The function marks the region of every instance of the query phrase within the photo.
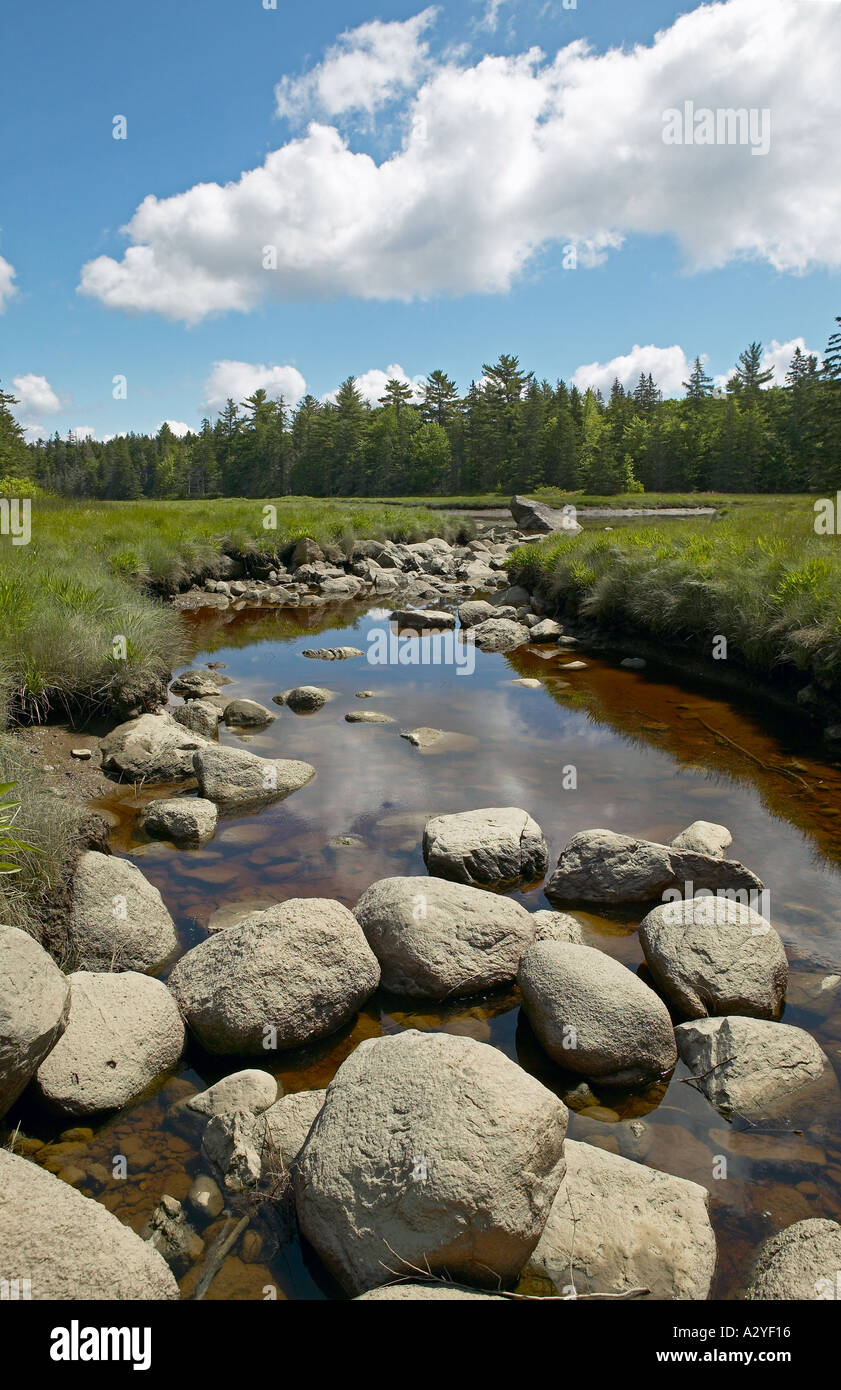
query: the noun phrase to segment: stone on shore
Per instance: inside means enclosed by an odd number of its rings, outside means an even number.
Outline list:
[[[117,779],[143,782],[172,781],[193,775],[193,755],[206,744],[206,739],[166,713],[153,714],[148,713],[117,726],[99,745],[104,772]]]
[[[66,1028],[70,1002],[70,987],[67,979],[47,952],[28,934],[14,927],[0,925],[0,1083],[0,1116],[4,1115],[25,1088]]]
[[[111,970],[150,971],[162,964],[177,948],[177,938],[173,921],[158,891],[132,862],[91,849],[79,858],[73,881],[73,900],[70,915],[70,936],[78,967],[89,970]]]

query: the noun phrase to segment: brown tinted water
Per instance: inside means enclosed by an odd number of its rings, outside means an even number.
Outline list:
[[[214,911],[301,896],[328,896],[351,906],[370,883],[383,876],[426,873],[420,847],[423,822],[430,814],[497,805],[522,805],[544,829],[553,860],[574,833],[600,826],[665,842],[696,818],[725,823],[734,833],[730,854],[757,872],[768,887],[772,920],[784,939],[793,971],[784,1021],[808,1028],[841,1067],[841,1009],[813,988],[827,973],[841,973],[841,770],[793,720],[762,702],[679,679],[653,664],[638,673],[578,649],[545,659],[526,649],[508,657],[477,652],[475,673],[459,676],[452,665],[370,666],[364,657],[328,663],[302,657],[306,647],[353,645],[368,651],[367,633],[385,625],[385,615],[348,605],[328,610],[212,612],[192,619],[193,662],[221,661],[233,682],[224,693],[271,703],[272,694],[298,684],[324,685],[335,696],[319,713],[298,717],[283,707],[267,729],[242,735],[220,727],[221,742],[265,755],[305,759],[317,768],[317,778],[289,799],[254,814],[220,820],[216,837],[201,850],[148,841],[136,827],[136,807],[166,790],[120,788],[99,805],[113,822],[113,851],[134,859],[164,896],[185,949],[200,940]],[[708,1187],[720,1254],[713,1297],[732,1297],[760,1238],[809,1215],[841,1219],[841,1113],[816,1113],[807,1132],[783,1133],[727,1124],[685,1080],[687,1069],[680,1063],[669,1084],[629,1093],[591,1087],[596,1100],[573,1097],[569,1133]],[[27,1105],[18,1107],[24,1133],[55,1142],[37,1154],[139,1231],[164,1191],[182,1199],[202,1165],[197,1148],[168,1129],[164,1113],[175,1098],[255,1061],[210,1057],[192,1045],[178,1074],[157,1091],[59,1150],[54,1145],[66,1125]],[[514,990],[439,1006],[378,993],[348,1029],[316,1046],[280,1055],[270,1068],[287,1091],[325,1088],[344,1058],[362,1039],[410,1027],[466,1034],[499,1048],[564,1097],[580,1080],[549,1063],[531,1034]],[[207,1297],[240,1299],[337,1297],[337,1292],[312,1253],[257,1222],[257,1239],[228,1256]],[[577,913],[587,940],[636,970],[642,962],[634,915]],[[441,753],[418,751],[398,734],[423,724],[461,735]],[[394,725],[348,725],[344,713],[364,708],[390,714]],[[539,885],[517,896],[531,910],[548,906]],[[127,1158],[127,1179],[110,1177],[114,1154]],[[541,679],[539,690],[511,683],[522,675]],[[330,847],[337,836],[357,836],[362,845]],[[186,1297],[195,1288],[195,1270],[181,1284]],[[584,671],[563,669],[573,657],[587,662]],[[208,1246],[221,1227],[219,1221],[204,1233]],[[354,697],[361,689],[377,692],[365,702]],[[644,1121],[641,1136],[629,1128],[633,1119]]]

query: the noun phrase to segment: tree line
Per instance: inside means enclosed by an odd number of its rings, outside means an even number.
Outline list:
[[[0,392],[0,475],[25,476],[47,491],[72,497],[118,499],[232,496],[383,496],[529,492],[541,486],[603,494],[639,491],[797,492],[841,489],[841,317],[821,362],[796,348],[783,385],[772,385],[759,342],[747,346],[724,390],[716,388],[697,357],[679,399],[665,398],[650,373],[626,390],[616,379],[606,399],[600,391],[537,379],[514,355],[502,354],[462,396],[443,369],[430,372],[418,399],[408,383],[390,379],[376,407],[364,401],[353,378],[346,379],[331,401],[305,396],[294,409],[260,389],[241,404],[230,399],[215,421],[204,419],[198,432],[177,438],[165,423],[156,435],[132,434],[103,441],[58,436],[28,445],[13,414],[14,396]]]

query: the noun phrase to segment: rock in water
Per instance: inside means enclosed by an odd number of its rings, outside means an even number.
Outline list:
[[[218,813],[214,802],[201,798],[176,797],[151,801],[142,808],[139,819],[142,827],[150,836],[170,840],[177,843],[199,844],[211,839],[215,831]]]
[[[292,760],[262,758],[244,750],[209,745],[195,754],[194,765],[201,794],[219,805],[225,811],[255,807],[282,799],[299,789],[314,777],[315,769],[308,763]]]
[[[838,1106],[838,1086],[831,1063],[811,1034],[793,1026],[733,1015],[728,1017],[702,1019],[677,1026],[675,1035],[680,1055],[703,1094],[725,1118],[740,1116],[754,1124],[772,1120],[779,1124],[793,1127],[812,1119],[822,1105]]]
[[[286,706],[297,714],[307,714],[321,709],[331,697],[331,692],[325,689],[313,686],[299,686],[287,691],[283,691],[272,697],[274,702]]]
[[[261,727],[275,721],[277,716],[260,703],[249,699],[239,699],[228,702],[225,706],[223,712],[223,719],[226,725],[237,727]]]
[[[594,902],[615,903],[651,902],[661,897],[667,889],[679,889],[682,893],[690,883],[694,890],[761,892],[763,886],[760,879],[740,863],[638,839],[602,828],[577,833],[561,853],[555,870],[544,890],[552,903]]]
[[[410,631],[420,631],[428,629],[451,629],[455,627],[455,615],[448,611],[434,610],[399,609],[392,612],[389,621],[399,628],[406,629]]]
[[[73,902],[70,917],[70,934],[79,967],[89,970],[117,970],[150,971],[161,965],[176,950],[177,938],[173,921],[158,891],[132,862],[96,851],[88,851],[79,858],[73,882]]]
[[[169,781],[191,776],[193,772],[193,756],[206,742],[202,735],[188,728],[167,713],[143,715],[118,726],[100,744],[103,771],[118,779],[148,782]]]
[[[363,1042],[339,1068],[295,1167],[296,1210],[303,1233],[348,1292],[356,1294],[381,1286],[412,1266],[485,1287],[514,1281],[538,1240],[564,1172],[563,1145],[568,1111],[553,1094],[495,1049],[468,1038],[411,1031]]]
[[[218,693],[224,686],[232,683],[230,678],[209,667],[186,670],[171,683],[170,688],[171,692],[185,699],[199,699]]]
[[[29,1296],[34,1300],[59,1300],[66,1301],[179,1299],[177,1282],[160,1254],[96,1201],[89,1199],[49,1172],[0,1148],[0,1242],[4,1267],[14,1279],[14,1270],[30,1280]]]
[[[841,1226],[834,1221],[822,1219],[808,1219],[797,1222],[767,1239],[758,1249],[742,1295],[743,1300],[798,1301],[833,1300],[838,1298],[838,1281],[841,1268]]]
[[[218,735],[218,725],[221,711],[217,705],[208,700],[195,699],[175,708],[172,712],[173,719],[184,727],[200,735],[205,739],[216,739]]]
[[[514,495],[509,505],[509,509],[518,528],[528,533],[539,533],[548,534],[557,528],[556,516],[546,505],[525,497]]]
[[[535,929],[535,941],[558,941],[573,944],[584,944],[582,928],[575,918],[566,913],[546,910],[539,910],[531,914]]]
[[[578,1295],[596,1293],[619,1294],[634,1288],[649,1288],[649,1297],[658,1300],[707,1299],[716,1263],[716,1240],[708,1217],[709,1194],[704,1187],[605,1151],[595,1145],[567,1140],[565,1146],[567,1170],[542,1234],[524,1273],[549,1278],[560,1294],[569,1293],[571,1284]]]
[[[788,968],[784,947],[779,935],[764,918],[744,904],[725,897],[700,897],[690,900],[665,903],[648,914],[639,925],[639,937],[647,963],[661,989],[683,1015],[694,1019],[714,1015],[738,1014],[771,1019],[779,1015],[787,984]]]
[[[178,961],[168,982],[193,1032],[211,1053],[267,1056],[272,1050],[296,1047],[331,1034],[352,1018],[379,983],[380,968],[354,916],[339,903],[325,899],[292,899],[251,916],[200,943]]]
[[[503,1296],[483,1292],[450,1282],[436,1283],[418,1283],[402,1282],[381,1287],[357,1296],[353,1301],[508,1301]]]
[[[342,660],[364,655],[362,650],[349,646],[344,646],[336,648],[316,649],[307,649],[302,651],[302,656],[306,658],[328,660]]]
[[[549,1056],[565,1069],[614,1085],[635,1085],[670,1073],[678,1057],[669,1012],[660,998],[637,975],[601,951],[585,946],[552,941],[536,942],[523,956],[518,974],[525,1012],[538,1039]]]
[[[472,639],[481,650],[490,653],[507,652],[521,646],[529,640],[529,629],[524,625],[506,618],[491,618],[466,631],[472,633]]]
[[[184,1023],[170,992],[161,981],[133,972],[116,974],[81,971],[70,975],[71,998],[69,1018],[65,1033],[38,1069],[36,1083],[44,1100],[65,1114],[84,1115],[124,1107],[173,1066],[183,1053],[185,1038]]]
[[[393,877],[375,882],[361,896],[353,911],[380,963],[383,987],[395,992],[436,999],[485,991],[515,978],[521,956],[535,938],[532,917],[520,904],[478,889],[433,877]]]
[[[426,824],[423,839],[424,859],[430,874],[462,883],[492,887],[513,887],[522,883],[532,883],[542,877],[548,866],[548,849],[541,829],[528,813],[515,806],[477,810],[431,818]]]
[[[708,855],[714,858],[723,858],[725,849],[732,843],[732,835],[727,827],[715,823],[699,820],[691,824],[671,841],[672,848],[684,849]]]
[[[257,1114],[266,1110],[276,1102],[278,1094],[278,1083],[271,1074],[260,1069],[245,1069],[225,1077],[210,1087],[173,1105],[167,1115],[175,1125],[186,1132],[201,1132],[211,1117],[218,1115],[231,1114],[237,1110]]]
[[[0,925],[0,1079],[0,1116],[4,1115],[19,1096],[65,1030],[69,1012],[70,988],[66,978],[46,951],[28,934],[14,927]]]

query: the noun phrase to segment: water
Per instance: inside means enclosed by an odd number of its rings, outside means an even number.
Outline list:
[[[420,833],[428,815],[494,805],[521,805],[539,821],[554,859],[575,832],[599,826],[665,842],[696,818],[722,822],[734,833],[730,854],[757,872],[769,890],[772,919],[785,943],[793,973],[783,1021],[807,1028],[841,1067],[841,1009],[815,1004],[809,988],[826,973],[841,973],[841,767],[789,718],[763,703],[677,678],[653,664],[635,673],[610,662],[579,649],[547,660],[523,651],[509,656],[477,654],[474,674],[459,676],[453,666],[369,666],[364,658],[328,663],[302,657],[306,647],[350,645],[368,650],[367,633],[385,621],[356,604],[326,610],[213,612],[192,619],[193,664],[220,660],[232,682],[224,694],[255,699],[278,710],[277,722],[262,731],[238,734],[220,725],[220,741],[261,754],[309,760],[318,776],[288,800],[247,816],[220,820],[215,839],[201,849],[182,850],[146,839],[136,828],[137,806],[167,790],[118,788],[100,806],[112,820],[114,852],[132,857],[163,894],[185,949],[203,938],[210,915],[235,903],[250,907],[295,896],[330,896],[351,907],[368,884],[386,875],[425,874]],[[670,1084],[628,1094],[594,1086],[597,1114],[571,1113],[569,1133],[708,1187],[720,1254],[713,1297],[732,1297],[756,1243],[775,1230],[811,1215],[841,1220],[841,1114],[816,1112],[807,1132],[783,1133],[727,1124],[685,1080],[687,1069],[680,1063]],[[163,1116],[174,1098],[255,1061],[210,1057],[191,1044],[178,1076],[68,1149],[43,1149],[37,1157],[54,1168],[70,1165],[72,1179],[139,1231],[163,1191],[182,1199],[201,1164],[197,1147],[170,1132]],[[539,1051],[512,989],[443,1006],[377,993],[349,1028],[316,1046],[281,1055],[270,1067],[287,1092],[326,1086],[345,1057],[362,1039],[410,1027],[463,1033],[499,1048],[561,1095],[581,1080],[562,1073]],[[258,1224],[263,1248],[229,1256],[207,1297],[262,1299],[268,1287],[285,1299],[335,1297],[338,1293],[311,1253]],[[604,917],[576,911],[588,941],[636,970],[642,960],[633,912]],[[300,683],[327,686],[335,696],[321,711],[305,717],[271,705],[272,694]],[[423,724],[459,735],[443,753],[419,751],[398,735]],[[49,1141],[67,1127],[29,1105],[20,1108],[23,1132]],[[390,714],[394,725],[351,725],[343,714],[360,708]],[[126,1154],[130,1176],[120,1183],[100,1178],[116,1153]],[[537,887],[516,897],[532,910],[549,905]],[[359,836],[363,847],[330,847],[331,838]],[[511,683],[521,675],[540,678],[536,691]],[[576,768],[576,789],[564,789],[563,768]],[[727,1179],[714,1178],[716,1157],[727,1157]],[[647,1129],[636,1141],[628,1121],[641,1117]],[[587,662],[580,672],[561,669],[573,658]],[[196,1284],[193,1272],[181,1284],[186,1297]],[[359,690],[376,691],[375,699],[357,700]],[[203,1233],[210,1244],[220,1224]]]

